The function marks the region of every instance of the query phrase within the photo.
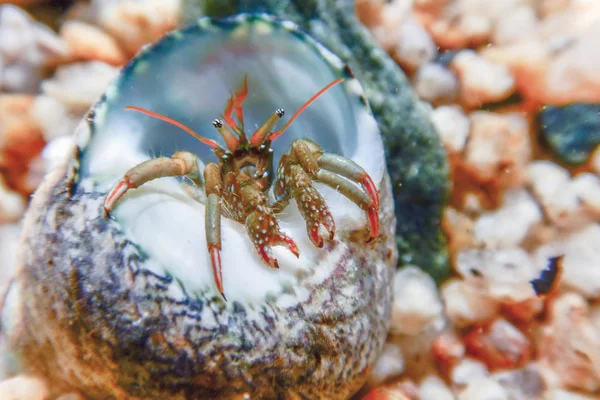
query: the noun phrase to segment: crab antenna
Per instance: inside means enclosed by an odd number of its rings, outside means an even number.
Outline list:
[[[243,142],[247,142],[244,131],[244,122],[242,105],[247,96],[248,91],[247,78],[247,73],[244,77],[243,83],[240,89],[228,99],[223,116],[222,117],[231,130],[237,134]],[[239,124],[236,123],[232,116],[234,112]]]
[[[219,119],[216,119],[212,121],[213,126],[217,129],[225,141],[227,146],[230,151],[234,151],[239,148],[240,142],[232,133],[223,123],[223,121]]]
[[[195,132],[191,129],[179,122],[162,115],[158,114],[142,108],[134,106],[126,106],[124,110],[131,110],[139,112],[161,120],[167,122],[180,128],[203,143],[208,145],[214,149],[221,149],[218,143],[210,139],[205,138],[201,136]]]
[[[296,112],[281,129],[271,134],[268,138],[269,140],[273,140],[281,135],[291,124],[302,112],[326,91],[336,85],[342,82],[345,78],[340,78],[332,82],[327,85],[320,90],[301,106]]]
[[[277,109],[267,120],[261,127],[257,129],[250,139],[250,144],[255,147],[260,145],[265,139],[275,125],[279,119],[283,117],[285,113],[283,109]]]

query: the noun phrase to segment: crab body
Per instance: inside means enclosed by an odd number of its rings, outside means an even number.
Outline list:
[[[360,86],[342,61],[291,23],[263,15],[242,15],[226,20],[202,19],[192,26],[172,33],[134,57],[79,126],[72,156],[48,176],[35,195],[24,224],[21,272],[12,285],[3,305],[2,326],[11,350],[27,372],[47,378],[54,396],[74,390],[89,398],[199,399],[204,398],[349,398],[365,381],[387,337],[392,293],[391,283],[396,261],[394,208],[381,137]],[[279,107],[290,112],[280,118]],[[223,302],[221,284],[228,299]]]

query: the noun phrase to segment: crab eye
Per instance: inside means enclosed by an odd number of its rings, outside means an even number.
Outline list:
[[[222,121],[218,119],[214,119],[212,122],[212,125],[216,128],[221,128],[223,127],[223,123]]]
[[[281,108],[280,108],[276,110],[276,115],[280,118],[282,118],[285,114],[285,110]]]

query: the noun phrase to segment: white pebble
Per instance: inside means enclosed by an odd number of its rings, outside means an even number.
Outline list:
[[[42,134],[46,143],[57,137],[67,135],[72,135],[75,129],[77,123],[74,118],[69,115],[65,106],[55,98],[44,95],[36,96],[31,112],[34,119],[42,129]]]
[[[537,203],[529,193],[525,189],[508,190],[504,195],[501,208],[494,211],[484,213],[475,221],[474,231],[476,239],[480,242],[485,244],[489,248],[499,248],[516,246],[524,240],[531,226],[542,221],[542,213],[540,208]]]
[[[519,41],[521,39],[526,36],[534,34],[537,28],[537,19],[535,10],[529,4],[522,4],[515,7],[500,17],[494,27],[493,36],[492,41],[497,45],[503,45]]]
[[[0,176],[0,224],[15,222],[20,219],[25,210],[26,206],[25,201],[21,195],[7,188]]]
[[[430,35],[418,21],[411,17],[406,17],[399,29],[400,31],[400,37],[395,49],[395,54],[402,63],[412,68],[416,68],[434,59],[437,53],[437,47]]]
[[[510,400],[506,391],[497,381],[490,378],[484,378],[472,381],[458,396],[458,400]]]
[[[44,400],[48,398],[49,394],[48,388],[45,382],[42,379],[20,375],[19,376],[0,382],[0,398],[6,400]]]
[[[74,143],[75,137],[68,135],[70,136],[61,136],[55,138],[46,144],[41,154],[44,161],[44,169],[46,173],[48,173],[59,165],[63,165],[73,153],[75,145]]]
[[[457,97],[458,91],[458,81],[454,73],[444,66],[437,63],[426,63],[419,68],[415,77],[414,88],[418,95],[424,100],[431,102],[443,100],[451,100]]]
[[[551,304],[550,315],[550,322],[542,328],[538,346],[538,358],[541,365],[545,367],[554,374],[560,386],[592,391],[600,390],[600,333],[590,319],[589,307],[584,298],[574,293],[565,293],[560,296]]]
[[[451,374],[451,380],[453,384],[461,386],[466,385],[476,380],[488,377],[489,373],[486,366],[482,362],[469,358],[465,358],[453,367]]]
[[[504,183],[503,186],[520,186],[526,178],[526,169],[531,157],[531,146],[529,134],[529,121],[522,115],[517,113],[499,114],[483,111],[477,111],[470,114],[471,130],[465,153],[465,163],[478,178],[485,181],[494,179]]]
[[[394,280],[394,302],[392,308],[392,314],[391,331],[394,333],[412,335],[418,334],[422,331],[433,321],[442,316],[443,307],[434,281],[431,276],[416,267],[408,266],[397,271]]]
[[[443,380],[439,377],[435,375],[431,375],[421,380],[419,388],[419,400],[454,400],[455,398],[451,391]]]
[[[502,370],[492,375],[493,379],[497,381],[507,392],[511,400],[523,400],[540,399],[547,388],[547,384],[538,365],[534,363],[530,363],[524,367],[519,369],[514,369]]]
[[[17,257],[20,234],[22,229],[21,224],[15,223],[11,224],[1,224],[0,226],[0,292],[14,275],[17,268]]]
[[[568,229],[574,229],[582,226],[590,222],[590,217],[581,206],[582,206],[579,195],[578,190],[590,201],[593,207],[597,200],[590,200],[585,193],[589,187],[589,182],[581,181],[575,186],[568,171],[558,165],[548,161],[534,161],[528,167],[527,172],[529,185],[540,203],[551,222],[561,228]],[[595,187],[594,183],[590,186]]]
[[[565,235],[556,240],[538,248],[535,253],[535,257],[538,263],[544,265],[549,257],[564,255],[562,262],[563,271],[562,278],[562,284],[576,291],[580,294],[588,298],[600,299],[600,225],[596,224],[592,224],[582,230],[569,235]]]
[[[499,307],[498,303],[486,295],[485,292],[459,279],[453,279],[448,281],[442,286],[441,293],[442,298],[445,305],[445,310],[448,317],[457,327],[472,325],[473,323],[485,321],[491,319],[497,312]]]
[[[433,110],[431,114],[432,121],[443,143],[448,151],[453,152],[462,152],[465,147],[469,133],[470,125],[470,121],[460,106],[454,105],[441,106]]]
[[[91,62],[75,63],[58,68],[55,74],[51,79],[45,80],[42,84],[42,91],[47,95],[59,101],[68,109],[73,112],[82,114],[95,102],[96,102],[105,91],[110,82],[117,76],[119,69],[104,63],[95,61]]]
[[[530,281],[538,277],[546,265],[540,266],[536,265],[531,257],[524,249],[517,247],[499,249],[465,249],[458,254],[456,260],[456,271],[470,284],[476,286],[492,299],[501,302],[511,303],[524,301],[536,296]]]
[[[558,388],[553,388],[545,393],[544,400],[598,400],[598,396],[590,396]]]
[[[392,377],[398,376],[404,372],[405,365],[401,347],[397,345],[389,343],[386,343],[381,354],[369,376],[369,383],[373,385],[377,385]]]
[[[513,77],[509,70],[503,65],[494,63],[485,59],[472,50],[462,50],[456,55],[451,64],[451,66],[456,72],[459,78],[461,97],[464,102],[470,106],[474,107],[478,107],[486,103],[503,100],[509,96],[515,89],[515,82]]]

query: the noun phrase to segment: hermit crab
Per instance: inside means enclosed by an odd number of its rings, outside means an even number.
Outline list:
[[[326,90],[344,80],[339,78],[326,86],[305,103],[280,130],[272,131],[277,121],[284,116],[285,111],[279,107],[248,139],[244,131],[243,102],[248,94],[247,76],[241,90],[229,99],[222,119],[213,119],[213,124],[226,142],[227,150],[223,149],[217,142],[200,136],[189,128],[167,117],[133,106],[126,108],[141,112],[178,126],[212,148],[219,160],[219,164],[211,163],[204,167],[204,182],[200,181],[199,158],[189,151],[179,151],[172,156],[152,159],[132,167],[106,197],[104,208],[108,213],[120,198],[130,189],[135,188],[153,179],[170,176],[187,176],[197,185],[205,188],[206,206],[205,222],[207,245],[217,288],[223,297],[220,229],[222,208],[229,218],[245,224],[248,234],[261,258],[270,266],[278,268],[277,260],[271,256],[270,246],[283,245],[298,258],[300,252],[294,240],[281,231],[275,217],[275,212],[282,209],[294,198],[307,225],[308,235],[315,246],[323,248],[322,226],[328,239],[333,239],[335,232],[335,223],[324,199],[312,185],[312,179],[333,188],[367,211],[371,238],[377,238],[379,230],[379,196],[375,184],[363,168],[348,158],[324,152],[316,143],[304,138],[295,140],[292,144],[289,153],[281,157],[273,185],[269,186],[272,173],[272,155],[271,142],[282,134],[296,117]],[[275,201],[270,203],[265,193],[271,186],[274,190]],[[364,189],[364,193],[357,189],[351,182],[359,183]],[[231,117],[235,113],[238,123]]]
[[[346,399],[361,387],[383,346],[389,325],[392,278],[396,262],[394,208],[379,130],[360,85],[347,65],[291,22],[260,14],[245,14],[222,20],[203,18],[143,49],[121,72],[75,132],[73,154],[47,176],[34,196],[25,220],[19,271],[2,303],[2,335],[22,369],[46,379],[54,396],[74,390],[91,399],[119,398],[172,399],[243,398],[289,398]]]

